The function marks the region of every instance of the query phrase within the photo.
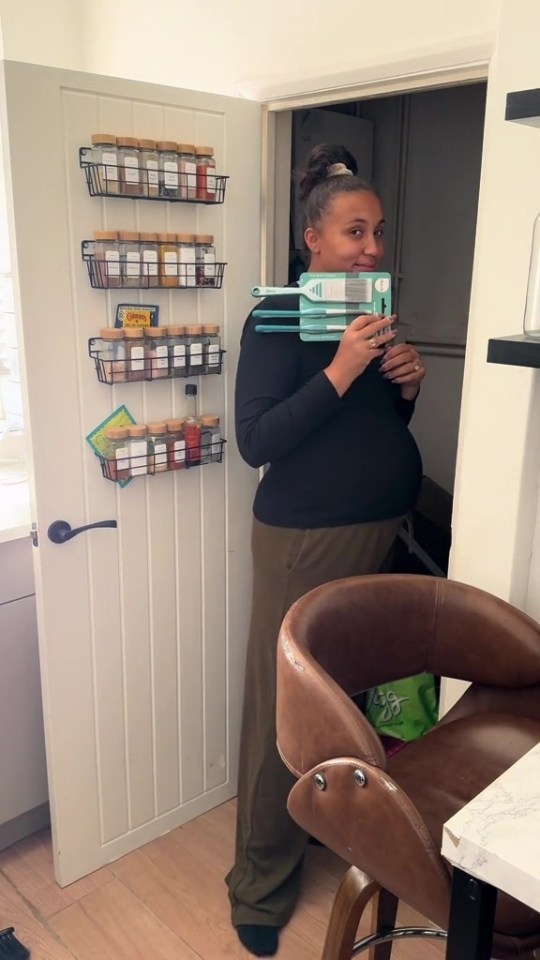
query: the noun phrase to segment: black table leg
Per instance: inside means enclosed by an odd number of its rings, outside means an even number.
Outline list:
[[[488,883],[478,880],[455,867],[453,871],[452,892],[447,943],[446,960],[490,960],[497,895],[497,890]]]

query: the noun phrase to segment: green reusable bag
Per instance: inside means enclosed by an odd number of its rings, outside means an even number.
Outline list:
[[[437,693],[433,674],[423,674],[376,686],[367,693],[366,717],[380,736],[386,736],[408,742],[418,739],[430,730],[437,723],[438,715]]]

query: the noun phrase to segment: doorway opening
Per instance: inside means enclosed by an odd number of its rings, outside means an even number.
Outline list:
[[[322,142],[343,144],[356,157],[360,177],[373,183],[383,203],[386,219],[385,256],[380,268],[391,272],[393,284],[393,312],[398,314],[401,333],[421,351],[427,373],[410,427],[422,453],[425,479],[413,529],[402,531],[402,555],[396,561],[400,570],[447,575],[450,544],[452,505],[482,156],[487,82],[483,81],[291,111],[290,143],[291,175],[289,226],[288,277],[290,283],[305,269],[302,220],[295,171],[300,170],[310,149]]]

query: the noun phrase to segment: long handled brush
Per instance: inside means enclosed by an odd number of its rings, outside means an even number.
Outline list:
[[[328,302],[352,302],[359,301],[368,302],[372,300],[374,287],[377,292],[388,293],[390,288],[390,279],[388,274],[381,273],[363,274],[312,274],[304,273],[299,279],[299,291],[300,295],[310,301],[319,303]],[[288,288],[257,286],[252,288],[252,296],[261,297],[280,295],[290,295],[298,292],[293,288]]]
[[[391,315],[391,279],[389,274],[376,272],[370,273],[363,272],[358,274],[342,273],[305,273],[300,276],[297,288],[264,287],[260,286],[252,288],[252,295],[258,297],[270,297],[281,295],[298,296],[298,309],[270,309],[265,305],[253,310],[253,316],[257,319],[266,320],[277,319],[277,323],[261,323],[256,325],[256,332],[265,334],[287,332],[300,334],[300,339],[305,341],[330,340],[339,340],[350,321],[356,316],[363,314],[378,316]],[[300,323],[288,326],[279,323],[279,318],[299,318]]]

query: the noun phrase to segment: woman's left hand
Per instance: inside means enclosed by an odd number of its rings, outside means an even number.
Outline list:
[[[404,398],[412,400],[417,396],[420,384],[426,373],[422,360],[415,348],[409,344],[405,343],[392,346],[386,350],[380,366],[380,370],[384,377],[392,382],[401,386],[401,393]]]

